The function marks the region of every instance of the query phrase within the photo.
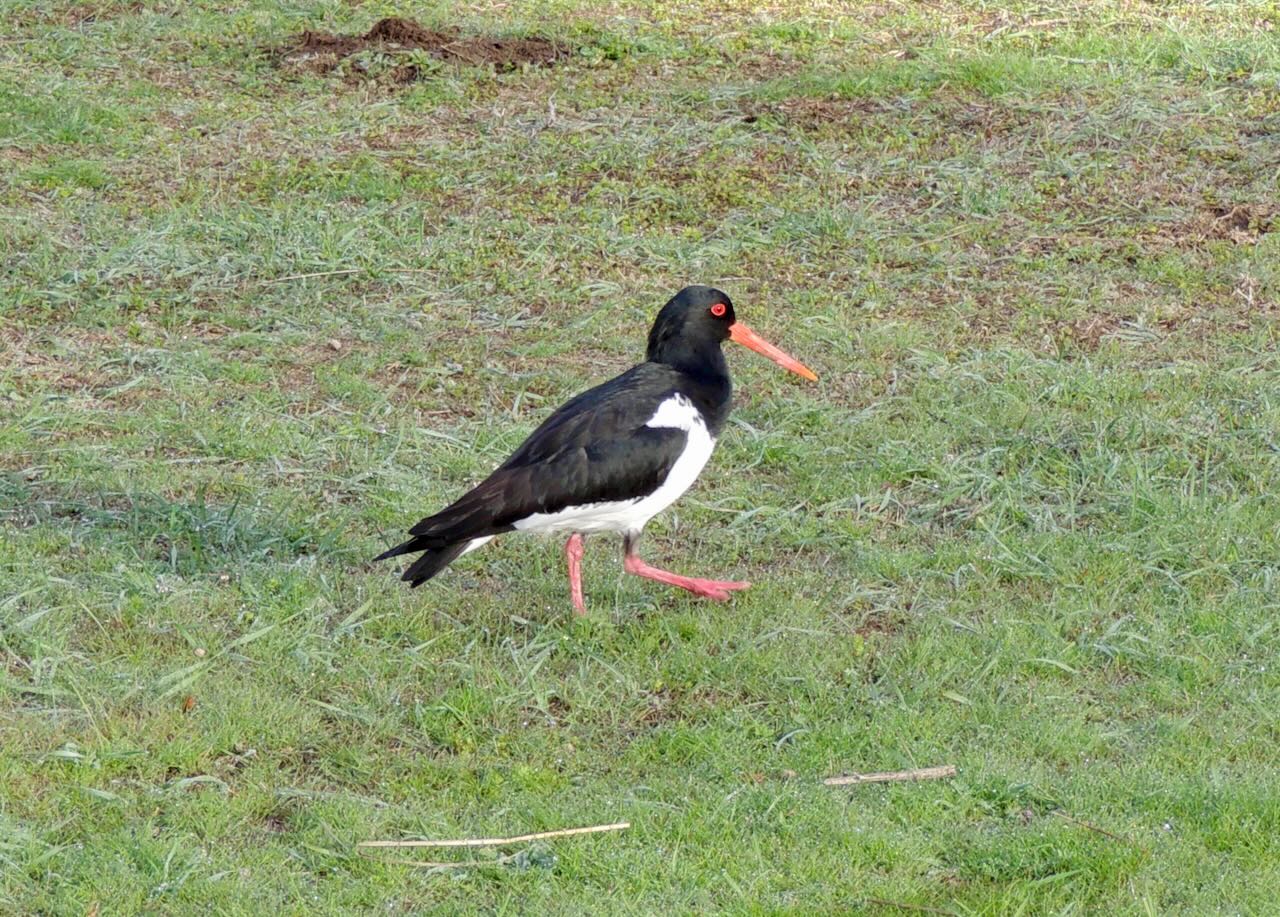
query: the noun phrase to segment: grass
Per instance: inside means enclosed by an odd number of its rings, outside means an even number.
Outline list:
[[[148,4],[0,1],[0,581],[0,909],[20,913],[683,912],[1268,913],[1280,878],[1278,531],[1277,193],[1280,50],[1271,3],[829,4],[524,2],[501,4]],[[624,577],[609,538],[587,543],[587,619],[572,618],[557,545],[512,539],[493,544],[413,593],[368,559],[495,464],[558,402],[634,362],[655,308],[687,281],[723,285],[747,320],[820,372],[819,386],[800,385],[744,351],[730,356],[739,386],[735,416],[699,486],[649,530],[648,558],[689,572],[753,579],[755,587],[722,607]],[[395,61],[328,76],[279,67],[262,51],[309,27],[357,33],[391,12],[495,35],[550,34],[582,49],[559,67],[506,73],[420,61],[426,78],[406,87],[385,78]],[[631,831],[531,845],[510,862],[444,874],[355,855],[366,838],[508,835],[626,819]],[[952,763],[960,775],[946,782],[831,789],[822,776]]]

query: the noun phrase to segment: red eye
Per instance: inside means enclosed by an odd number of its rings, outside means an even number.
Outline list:
[[[717,303],[712,306],[710,310],[711,314],[716,317],[722,317],[726,314],[727,308],[725,304],[721,303]]]

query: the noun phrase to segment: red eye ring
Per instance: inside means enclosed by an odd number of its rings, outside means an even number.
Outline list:
[[[711,314],[717,318],[722,317],[726,314],[727,308],[725,304],[721,303],[715,303],[710,310]]]

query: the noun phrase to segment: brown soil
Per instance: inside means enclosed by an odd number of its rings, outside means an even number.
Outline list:
[[[513,38],[509,39],[486,36],[464,36],[454,30],[439,31],[427,29],[409,19],[391,17],[380,20],[365,35],[338,35],[307,30],[276,52],[280,61],[324,73],[332,70],[344,59],[365,50],[395,51],[421,50],[441,60],[493,67],[501,71],[516,69],[523,65],[551,65],[573,53],[571,48],[542,37]],[[420,76],[417,66],[405,65],[392,70],[392,78],[400,82],[411,82]]]
[[[771,104],[742,105],[743,123],[753,123],[763,117],[798,126],[804,130],[817,131],[831,125],[851,124],[861,117],[886,111],[892,111],[892,107],[873,100],[863,99],[816,98],[798,97]]]
[[[1102,313],[1096,313],[1069,323],[1060,323],[1058,327],[1065,331],[1067,337],[1078,347],[1085,352],[1092,353],[1099,349],[1103,340],[1113,335],[1129,322],[1133,321],[1133,317]]]
[[[1243,204],[1234,207],[1216,206],[1210,209],[1211,222],[1206,234],[1212,238],[1227,239],[1237,242],[1257,241],[1258,236],[1270,232],[1275,228],[1276,214],[1270,206],[1259,204]]]

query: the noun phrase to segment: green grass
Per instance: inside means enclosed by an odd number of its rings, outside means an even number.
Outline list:
[[[533,2],[453,4],[145,4],[0,0],[0,803],[0,912],[50,914],[886,912],[916,905],[956,913],[1270,913],[1280,878],[1280,606],[1280,511],[1279,208],[1280,13],[1271,3],[827,4]],[[649,529],[647,557],[684,571],[752,579],[756,587],[719,606],[621,575],[617,544],[593,537],[585,560],[589,618],[572,618],[558,545],[509,538],[413,593],[367,560],[496,464],[555,404],[635,361],[657,306],[688,281],[722,285],[743,317],[823,376],[808,387],[742,350],[731,354],[739,404],[698,487]],[[509,73],[439,64],[416,84],[280,70],[263,50],[306,28],[356,32],[391,13],[498,35],[550,34],[582,48],[558,68]],[[516,861],[444,873],[357,856],[355,843],[371,838],[513,834],[627,819],[630,832],[528,845]],[[950,763],[960,770],[949,782],[829,789],[822,776]]]

